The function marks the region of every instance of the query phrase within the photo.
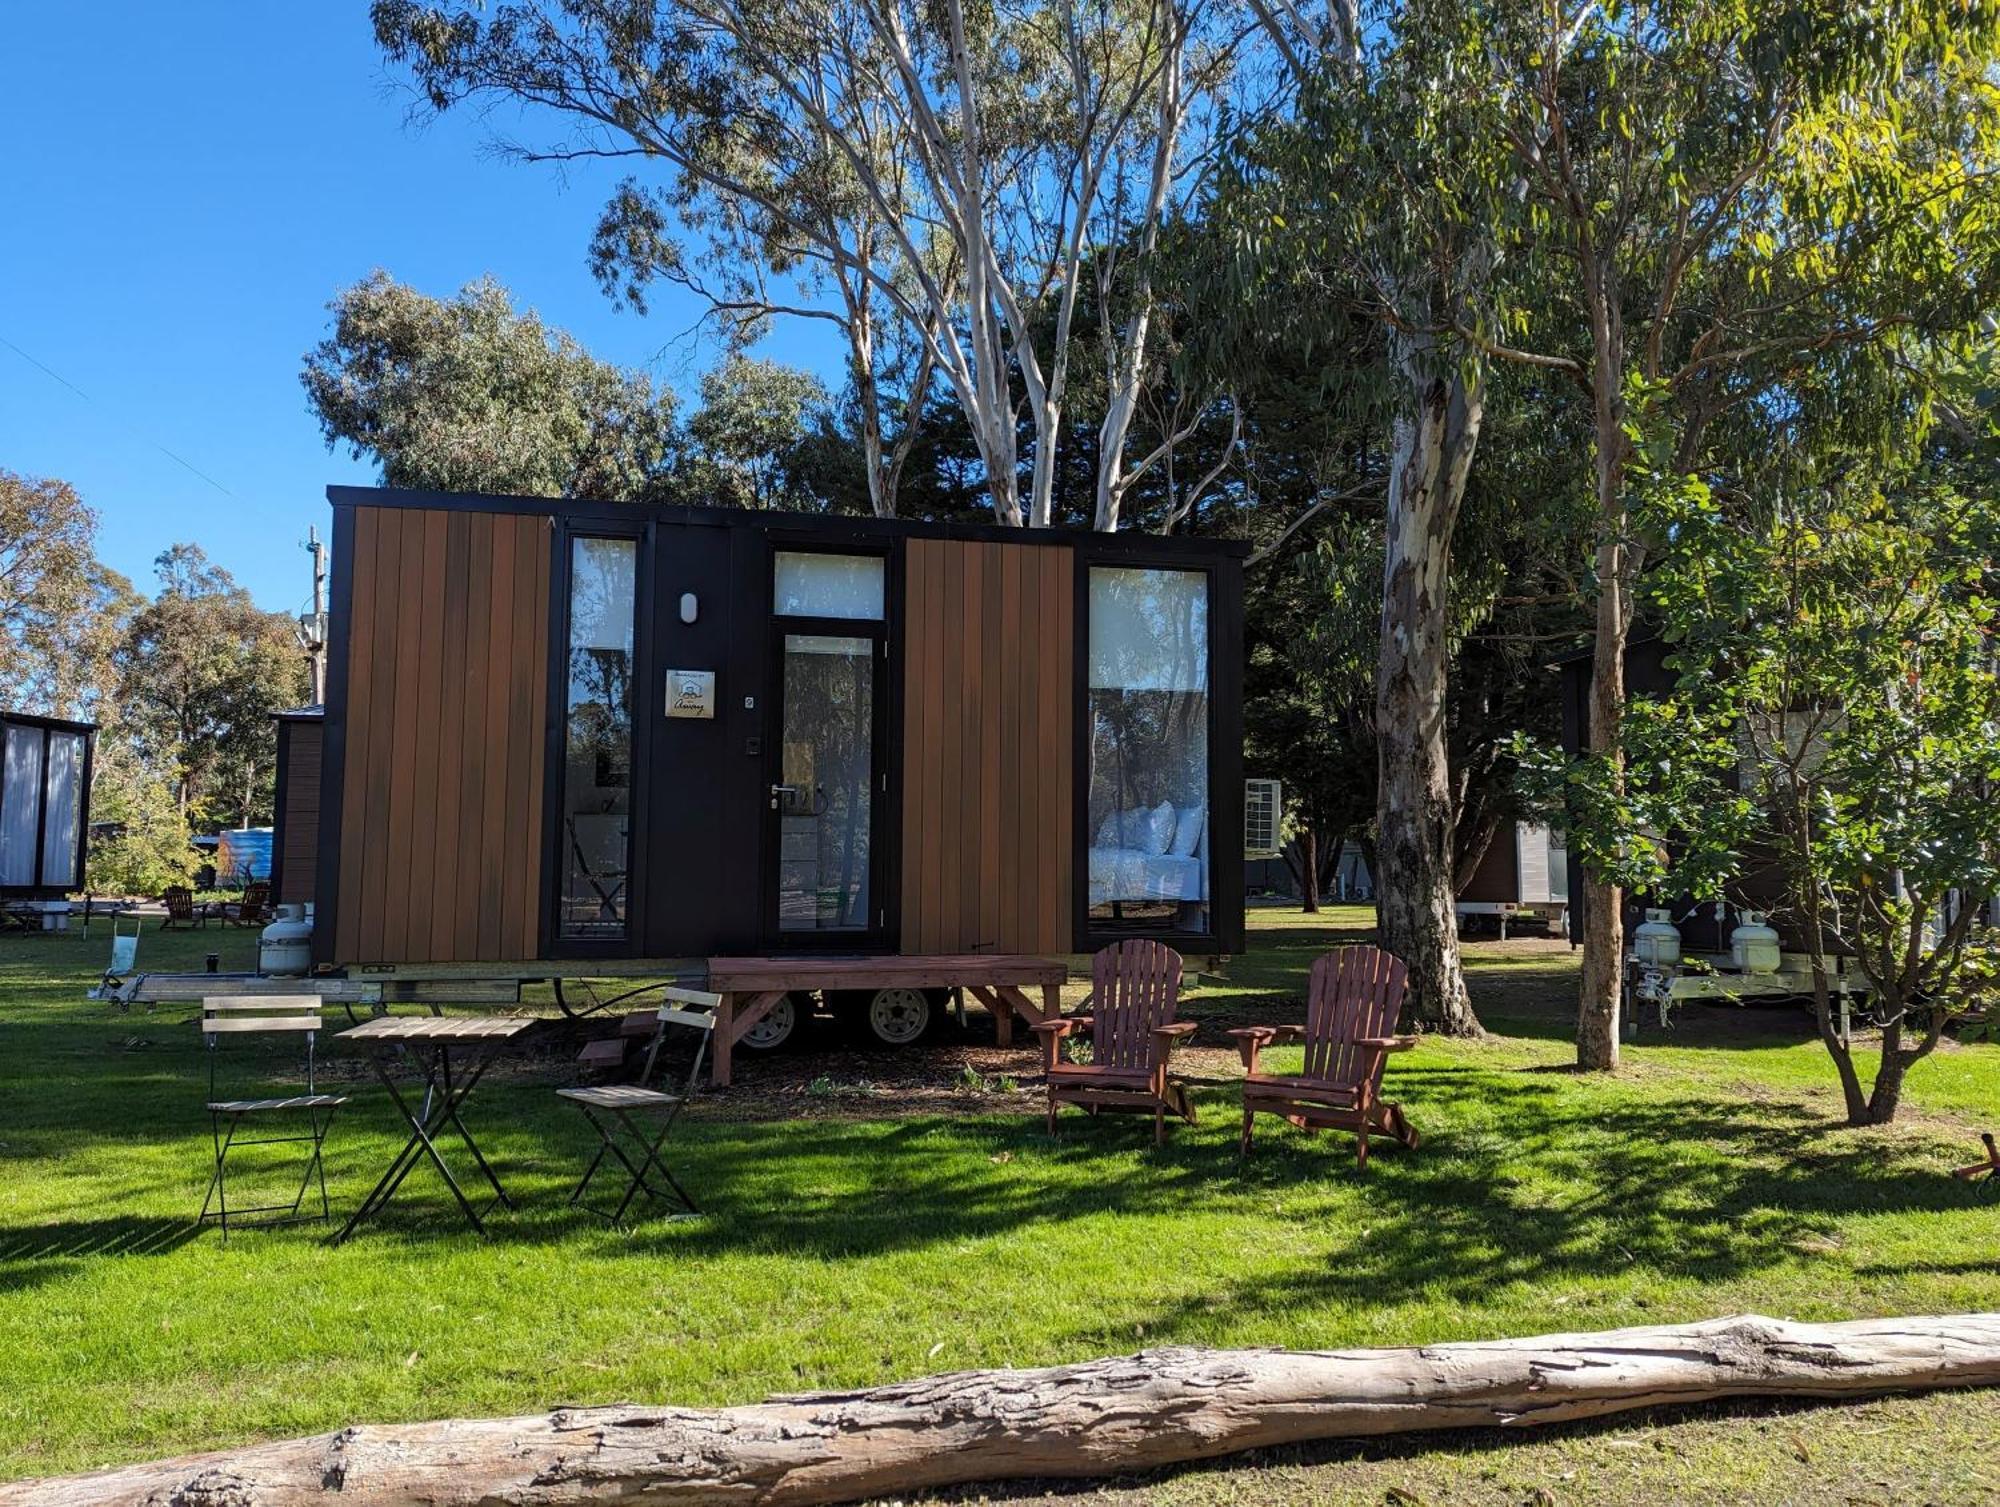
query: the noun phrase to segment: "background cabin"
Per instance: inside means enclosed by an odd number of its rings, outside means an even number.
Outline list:
[[[1248,546],[1227,541],[335,487],[328,690],[323,715],[281,718],[279,899],[313,899],[320,965],[485,963],[799,952],[942,955],[1072,953],[1138,935],[1198,953],[1242,950],[1241,563]]]
[[[88,830],[88,799],[96,728],[91,724],[15,712],[0,713],[0,900],[11,902],[57,901],[84,887],[85,846]]]
[[[315,901],[321,795],[321,753],[324,731],[324,708],[315,704],[279,713],[276,718],[277,738],[274,803],[274,829],[270,865],[273,904],[311,904]]]
[[[1545,921],[1551,933],[1564,932],[1569,904],[1570,861],[1563,834],[1542,823],[1502,821],[1457,898],[1455,908],[1462,922],[1473,917],[1494,917],[1504,938],[1513,919],[1527,916]]]
[[[1728,887],[1729,901],[1697,904],[1690,896],[1642,896],[1625,892],[1623,921],[1628,938],[1648,907],[1667,908],[1689,951],[1727,954],[1734,925],[1745,908],[1768,915],[1786,950],[1803,950],[1805,939],[1784,910],[1785,879],[1775,860],[1753,852],[1738,877]],[[1577,758],[1588,744],[1592,652],[1586,648],[1556,661],[1561,680],[1562,740],[1566,753]],[[1662,696],[1676,689],[1678,674],[1666,662],[1672,647],[1658,637],[1637,637],[1627,642],[1623,673],[1628,696],[1635,698]],[[1580,942],[1583,928],[1584,875],[1580,857],[1573,851],[1567,856],[1570,938]]]

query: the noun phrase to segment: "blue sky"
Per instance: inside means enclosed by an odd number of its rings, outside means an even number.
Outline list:
[[[59,375],[61,383],[0,344],[0,468],[68,479],[100,514],[100,556],[150,591],[152,557],[177,540],[197,541],[272,610],[295,611],[307,597],[306,527],[329,522],[322,489],[330,482],[371,482],[372,467],[326,449],[297,382],[302,354],[325,333],[328,298],[375,267],[441,295],[486,272],[605,359],[650,368],[659,379],[686,390],[715,352],[684,337],[700,310],[664,291],[645,319],[616,307],[596,289],[585,264],[586,242],[613,174],[588,167],[566,173],[496,159],[487,146],[498,129],[534,140],[534,118],[461,116],[414,128],[406,123],[407,95],[374,49],[364,3],[155,4],[13,7],[7,22],[0,158],[0,337]],[[826,364],[805,330],[778,330],[763,353],[803,364]]]

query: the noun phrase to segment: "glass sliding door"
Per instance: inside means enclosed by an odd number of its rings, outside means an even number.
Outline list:
[[[876,834],[884,787],[878,741],[882,705],[884,562],[880,557],[781,552],[774,565],[777,725],[769,808],[774,859],[773,928],[781,939],[856,942],[882,932],[887,916],[877,878],[880,849]]]
[[[567,697],[561,826],[559,938],[619,940],[627,936],[630,898],[633,719],[633,679],[638,541],[628,537],[576,537],[571,540],[569,567]]]

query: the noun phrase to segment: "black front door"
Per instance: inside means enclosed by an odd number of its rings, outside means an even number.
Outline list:
[[[773,733],[767,751],[766,848],[768,884],[765,933],[774,947],[833,950],[878,948],[886,941],[888,902],[884,889],[883,819],[887,796],[884,736],[887,684],[884,636],[880,622],[789,617],[774,620]]]

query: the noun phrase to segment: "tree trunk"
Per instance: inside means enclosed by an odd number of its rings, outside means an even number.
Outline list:
[[[1302,895],[1302,908],[1305,914],[1318,914],[1321,908],[1320,871],[1316,829],[1309,824],[1302,831],[1298,840],[1300,848],[1300,876]]]
[[[1624,492],[1627,456],[1624,333],[1611,267],[1594,252],[1587,220],[1579,221],[1579,260],[1583,271],[1593,339],[1592,388],[1598,542],[1595,561],[1597,596],[1588,719],[1588,749],[1611,760],[1613,788],[1623,791],[1622,719],[1625,699],[1624,664],[1630,623],[1628,521]],[[1623,965],[1623,893],[1621,887],[1586,872],[1577,1044],[1578,1066],[1593,1071],[1615,1071],[1620,1061],[1620,999]]]
[[[1900,1049],[1900,1027],[1893,1025],[1884,1030],[1881,1057],[1873,1087],[1866,1106],[1866,1121],[1871,1124],[1884,1125],[1893,1122],[1900,1105],[1900,1097],[1911,1057]]]
[[[1623,889],[1585,870],[1583,946],[1577,1037],[1578,1066],[1593,1071],[1614,1071],[1620,1063],[1619,1013],[1623,957]],[[1614,539],[1601,542],[1597,552],[1599,594],[1588,712],[1589,752],[1613,759],[1616,780],[1622,782],[1623,766],[1619,743],[1624,696],[1624,657],[1627,622],[1622,581],[1622,549]]]
[[[1849,1044],[1843,1041],[1835,1029],[1825,956],[1816,950],[1811,954],[1816,1030],[1835,1067],[1841,1085],[1848,1124],[1857,1126],[1867,1122],[1867,1102],[1860,1084]],[[1817,912],[1815,908],[1809,912],[1809,923],[1813,928],[1811,935],[1817,935]]]
[[[1453,375],[1418,376],[1413,411],[1398,418],[1389,493],[1384,588],[1375,708],[1379,780],[1376,832],[1378,926],[1382,946],[1403,960],[1410,971],[1412,1019],[1428,1029],[1461,1036],[1480,1033],[1461,974],[1454,906],[1453,809],[1444,729],[1449,652],[1448,586],[1452,536],[1482,417],[1481,392]],[[1414,372],[1433,352],[1403,352],[1401,366]]]
[[[719,1410],[623,1404],[504,1419],[352,1427],[325,1435],[0,1488],[0,1507],[108,1507],[112,1504],[301,1504],[545,1504],[644,1499],[664,1506],[840,1503],[974,1481],[1102,1476],[1307,1441],[1462,1427],[1517,1428],[1739,1396],[1855,1397],[1893,1391],[2000,1384],[2000,1314],[1808,1324],[1745,1316],[1685,1325],[1391,1349],[1303,1352],[1172,1348],[1058,1368],[957,1373],[855,1392],[809,1394]]]

